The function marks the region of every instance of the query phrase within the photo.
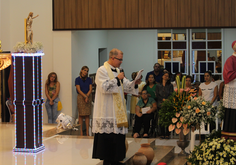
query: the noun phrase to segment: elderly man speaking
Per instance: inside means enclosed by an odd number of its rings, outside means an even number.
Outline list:
[[[121,161],[125,158],[126,149],[125,148],[125,134],[128,133],[128,125],[126,109],[126,105],[124,96],[124,92],[134,94],[138,94],[138,85],[141,81],[139,78],[131,82],[124,77],[124,72],[120,72],[119,68],[123,60],[123,52],[115,48],[110,51],[109,56],[109,60],[104,63],[105,64],[98,69],[96,75],[95,82],[97,86],[96,89],[93,117],[93,123],[92,132],[95,133],[93,149],[93,158],[103,160],[103,165],[119,165]]]

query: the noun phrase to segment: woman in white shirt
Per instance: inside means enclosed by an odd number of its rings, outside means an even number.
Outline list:
[[[205,82],[200,84],[199,89],[199,96],[202,96],[206,101],[210,101],[213,106],[216,106],[217,102],[218,90],[218,85],[214,82],[212,82],[212,75],[211,71],[206,71],[204,74],[204,78]]]

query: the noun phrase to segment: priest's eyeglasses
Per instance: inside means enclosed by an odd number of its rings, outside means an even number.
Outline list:
[[[114,57],[116,59],[120,61],[123,61],[123,59],[121,59]]]

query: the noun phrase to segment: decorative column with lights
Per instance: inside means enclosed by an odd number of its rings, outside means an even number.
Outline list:
[[[13,103],[15,108],[15,146],[14,151],[23,152],[32,152],[34,153],[42,150],[45,148],[42,142],[42,134],[43,112],[43,104],[44,98],[43,100],[42,81],[42,57],[45,53],[12,53],[13,64],[14,72],[14,99]]]

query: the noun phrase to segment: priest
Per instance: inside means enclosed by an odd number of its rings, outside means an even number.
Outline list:
[[[232,139],[236,140],[236,95],[236,42],[235,40],[232,44],[232,49],[233,47],[234,52],[226,61],[224,65],[223,76],[225,82],[225,86],[223,98],[223,104],[225,108],[225,114],[223,127],[222,136],[228,138],[228,137]]]
[[[109,60],[105,62],[103,66],[99,67],[97,71],[95,80],[96,86],[96,90],[94,107],[92,132],[95,133],[94,139],[93,152],[92,158],[97,159],[104,160],[102,165],[118,165],[123,163],[119,162],[125,158],[126,149],[125,146],[125,134],[128,133],[128,123],[126,109],[126,102],[124,96],[124,92],[138,95],[138,84],[142,81],[138,78],[135,82],[131,82],[124,77],[124,73],[119,68],[123,60],[123,52],[115,48],[110,51],[109,56]]]

